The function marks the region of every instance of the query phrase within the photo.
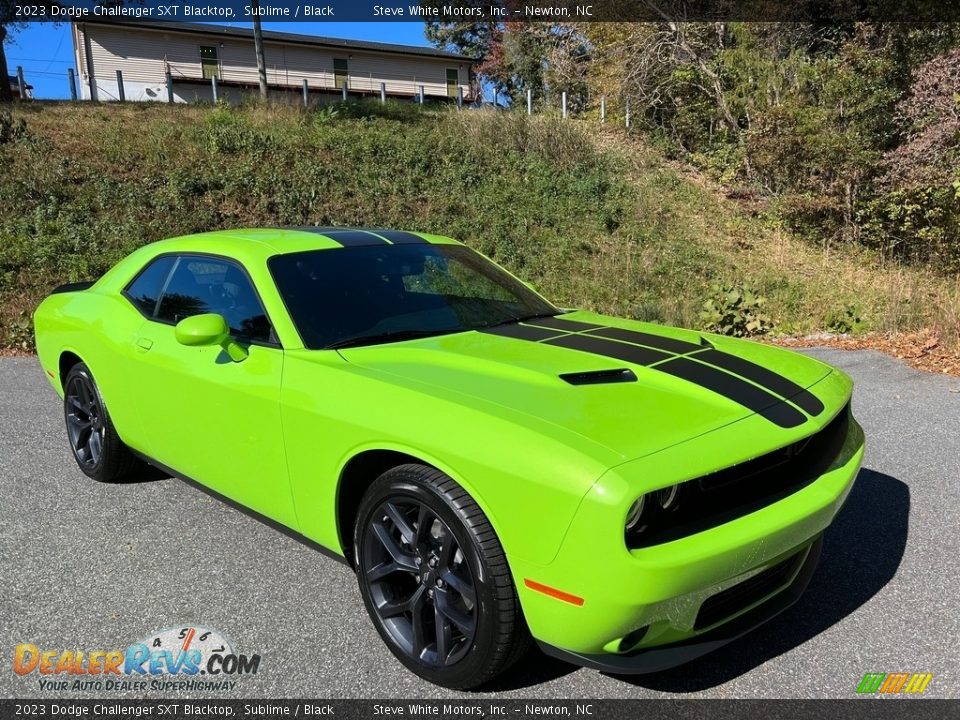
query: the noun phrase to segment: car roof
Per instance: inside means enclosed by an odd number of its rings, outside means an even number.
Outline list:
[[[381,228],[333,227],[306,227],[246,228],[215,231],[167,239],[152,244],[153,254],[169,252],[191,252],[224,255],[241,259],[316,250],[332,250],[352,247],[397,244],[462,244],[455,240],[445,236]]]

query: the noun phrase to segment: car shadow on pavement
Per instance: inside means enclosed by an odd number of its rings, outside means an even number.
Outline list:
[[[165,471],[152,465],[144,464],[133,472],[122,479],[121,484],[128,485],[133,485],[171,479],[171,474]]]
[[[862,469],[844,507],[826,532],[820,563],[807,590],[797,603],[769,622],[717,651],[672,670],[637,676],[612,676],[625,682],[653,690],[676,693],[698,692],[725,683],[806,642],[851,614],[871,599],[894,577],[905,551],[909,524],[910,494],[908,486],[894,477],[869,469]]]

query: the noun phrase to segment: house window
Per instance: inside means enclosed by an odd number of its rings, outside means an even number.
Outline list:
[[[446,72],[447,96],[454,98],[458,96],[459,86],[459,71],[454,68],[448,68]]]
[[[200,46],[200,52],[202,75],[203,79],[209,79],[215,77],[219,79],[220,75],[217,48],[214,46]]]
[[[340,89],[348,84],[348,60],[346,59],[335,58],[333,62],[334,64],[334,72],[335,88]]]

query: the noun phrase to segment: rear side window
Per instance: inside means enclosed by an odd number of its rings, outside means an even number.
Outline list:
[[[165,282],[175,262],[175,257],[167,256],[156,259],[147,265],[128,287],[125,292],[128,298],[141,312],[149,317],[153,317]]]
[[[203,256],[182,256],[177,259],[176,264],[163,292],[156,314],[157,321],[175,324],[187,317],[207,313],[217,313],[225,318],[233,336],[243,339],[272,343],[273,339],[270,323],[251,282],[243,270],[233,263],[218,258]]]

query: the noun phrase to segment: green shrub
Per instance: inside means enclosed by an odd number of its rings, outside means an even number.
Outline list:
[[[851,334],[856,332],[862,327],[862,320],[858,311],[853,305],[847,305],[843,310],[830,312],[826,318],[826,329],[830,332],[838,334]]]
[[[763,310],[767,300],[747,285],[742,284],[730,285],[716,285],[711,285],[711,296],[704,301],[699,317],[702,324],[706,330],[729,336],[740,337],[765,335],[773,329],[773,323]]]

